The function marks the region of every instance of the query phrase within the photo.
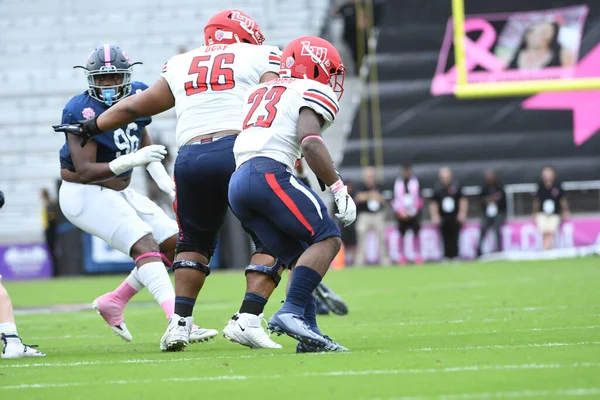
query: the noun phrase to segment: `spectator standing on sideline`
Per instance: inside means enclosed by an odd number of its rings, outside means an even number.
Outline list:
[[[442,167],[439,172],[439,181],[436,185],[432,200],[429,204],[432,221],[435,225],[439,226],[442,238],[444,250],[444,258],[452,260],[458,257],[459,253],[459,238],[461,226],[466,220],[468,209],[468,200],[464,197],[462,187],[458,181],[453,180],[452,170],[448,167]]]
[[[569,214],[568,203],[563,190],[560,184],[556,183],[554,168],[547,166],[542,169],[541,181],[533,203],[533,210],[534,216],[538,229],[542,235],[543,245],[544,250],[552,249],[555,235],[561,223],[561,214],[563,219],[569,218]]]
[[[357,239],[357,235],[356,224],[352,224],[348,226],[344,226],[341,223],[339,226],[341,232],[341,236],[344,247],[345,253],[345,262],[348,264],[355,264],[356,256]],[[347,190],[349,195],[355,200],[355,195],[354,186],[350,181],[346,181]]]
[[[402,167],[402,175],[397,178],[394,185],[394,198],[392,203],[397,219],[400,237],[400,243],[405,244],[404,237],[408,230],[412,230],[414,235],[414,262],[421,265],[423,261],[420,251],[421,247],[419,232],[420,234],[421,212],[423,201],[420,195],[420,185],[417,177],[413,175],[411,165],[408,163]],[[407,263],[406,254],[406,248],[403,246],[399,264],[403,265]]]
[[[482,246],[487,232],[492,228],[496,235],[496,251],[502,251],[501,240],[501,228],[506,218],[506,195],[502,185],[498,181],[495,173],[492,169],[485,170],[485,181],[480,196],[480,200],[482,207],[483,215],[481,223],[481,231],[477,255],[482,256]]]
[[[56,236],[56,228],[57,204],[51,198],[48,190],[44,188],[41,191],[41,196],[43,208],[42,209],[42,221],[45,237],[45,241],[49,251],[53,268],[56,268],[56,256],[55,252]]]
[[[386,243],[384,198],[381,190],[376,181],[376,170],[372,167],[368,167],[364,169],[364,180],[363,184],[357,187],[354,199],[357,206],[357,217],[356,226],[357,240],[356,265],[364,265],[366,261],[366,243],[367,233],[371,230],[375,230],[377,234],[379,253],[379,262],[383,265],[389,265],[391,264],[387,249]]]

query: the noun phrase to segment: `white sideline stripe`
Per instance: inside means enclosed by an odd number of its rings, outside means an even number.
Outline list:
[[[373,375],[382,374],[423,373],[454,372],[488,370],[509,370],[534,369],[586,368],[600,367],[600,362],[577,362],[579,363],[565,364],[554,363],[548,364],[540,364],[534,363],[530,364],[510,365],[479,365],[455,367],[450,367],[434,369],[406,369],[354,371],[339,371],[316,373],[311,373],[317,375],[322,375],[324,374],[334,376],[347,374],[350,375]],[[175,363],[203,360],[230,359],[255,358],[260,355],[244,355],[240,356],[228,356],[206,357],[183,358],[169,359],[134,359],[114,361],[95,361],[43,363],[33,363],[6,365],[2,368],[20,368],[43,367],[74,367],[96,365],[142,364]],[[294,354],[283,354],[276,357],[287,356],[299,357]],[[320,353],[323,354],[334,354],[332,353]]]
[[[593,341],[591,342],[583,342],[549,343],[533,343],[522,345],[494,345],[474,346],[452,347],[440,348],[428,347],[408,349],[410,351],[450,351],[471,350],[494,349],[506,349],[525,348],[548,347],[568,347],[572,346],[595,345],[600,345],[600,341]]]
[[[52,310],[46,307],[40,307],[40,309],[15,309],[15,315],[27,317],[28,316],[51,315],[54,322],[57,314],[65,314],[82,313],[90,318],[99,316],[92,307],[91,302],[89,304],[89,308],[70,310]],[[216,310],[231,309],[239,306],[239,303],[230,302],[225,303],[205,304],[194,307],[200,309],[205,308],[209,310]],[[148,305],[134,305],[136,315],[140,314],[160,312],[162,313],[162,309],[155,303],[149,303]],[[27,321],[24,317],[24,321],[31,323],[39,324],[39,319],[31,320]],[[71,319],[63,319],[63,322],[73,321]],[[78,315],[78,319],[82,317],[82,315]],[[23,322],[19,322],[19,325],[23,325]],[[89,311],[93,311],[93,313],[88,313]]]
[[[600,325],[594,325],[590,326],[584,326],[576,327],[578,326],[560,327],[536,328],[521,329],[507,330],[489,330],[481,331],[459,332],[445,332],[414,334],[409,334],[405,336],[409,337],[415,337],[438,336],[445,335],[452,336],[475,335],[481,334],[500,333],[528,333],[533,332],[552,331],[575,330],[587,330],[600,329]]]
[[[290,182],[293,186],[304,194],[313,204],[321,220],[323,219],[323,218],[320,206],[318,201],[311,192],[304,187],[301,183],[299,183],[296,177],[292,175],[291,177],[290,175]]]
[[[586,326],[576,327],[578,326],[562,327],[534,328],[509,330],[490,330],[466,332],[443,332],[431,333],[411,334],[407,334],[406,337],[419,337],[442,336],[460,336],[484,334],[503,333],[524,333],[548,331],[579,330],[587,330],[600,329],[600,325],[594,325],[592,326]],[[114,335],[111,335],[107,334],[84,335],[74,335],[48,336],[44,336],[44,340],[59,340],[82,339],[93,339],[114,338]],[[135,338],[153,337],[157,336],[153,333],[142,333],[144,332],[135,334]],[[386,337],[395,337],[393,334]]]
[[[513,398],[536,397],[544,397],[587,396],[600,394],[600,388],[573,388],[569,389],[545,390],[532,390],[512,391],[498,392],[478,393],[446,394],[434,396],[417,396],[377,398],[371,398],[367,400],[468,400]]]
[[[372,370],[316,372],[311,372],[299,374],[294,374],[295,377],[303,377],[328,376],[332,377],[345,376],[399,375],[400,374],[429,374],[444,373],[473,372],[493,370],[528,370],[595,367],[600,367],[600,363],[577,363],[568,365],[556,364],[534,364],[512,365],[476,365],[460,367],[450,367],[438,369],[404,369],[382,370]],[[31,384],[25,384],[0,387],[5,390],[14,389],[39,389],[112,384],[140,384],[158,382],[186,382],[209,381],[236,380],[248,380],[252,379],[261,380],[284,377],[284,375],[252,376],[234,375],[222,375],[224,376],[170,378],[147,380],[120,380],[104,382],[100,381],[84,382],[49,383]],[[184,361],[194,360],[198,359],[189,358]],[[179,362],[185,359],[178,359]],[[142,360],[133,360],[137,362]]]

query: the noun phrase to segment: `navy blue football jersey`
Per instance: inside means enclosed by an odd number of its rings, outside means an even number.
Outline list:
[[[100,163],[110,162],[120,156],[134,152],[139,149],[142,133],[145,127],[151,123],[152,119],[148,117],[138,119],[132,123],[115,130],[105,132],[92,138],[98,145],[96,157],[96,161]],[[72,98],[67,104],[63,110],[62,119],[62,124],[73,123],[82,120],[91,119],[107,110],[109,106],[97,100],[90,97],[87,91]],[[71,158],[68,144],[65,133],[65,143],[60,152],[60,159],[61,167],[76,173],[75,167]],[[132,96],[148,88],[148,86],[141,82],[132,82]],[[131,174],[133,170],[129,170],[120,176],[126,176]]]

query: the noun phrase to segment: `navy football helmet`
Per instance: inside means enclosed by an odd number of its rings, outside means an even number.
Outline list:
[[[128,96],[132,89],[131,85],[132,65],[141,64],[140,62],[131,63],[127,53],[118,46],[109,44],[103,44],[92,51],[89,56],[85,66],[76,66],[73,68],[80,68],[84,69],[88,82],[89,88],[88,92],[91,97],[104,103],[109,106]],[[103,75],[122,75],[122,80],[116,79],[109,83],[103,80],[101,85],[97,78]]]

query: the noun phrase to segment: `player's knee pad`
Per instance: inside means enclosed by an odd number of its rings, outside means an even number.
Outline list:
[[[173,263],[173,270],[179,269],[182,268],[194,269],[203,272],[207,277],[210,273],[210,267],[202,263],[196,261],[186,260],[178,260]]]
[[[257,264],[251,264],[245,268],[245,272],[246,276],[249,272],[255,272],[267,275],[272,279],[277,287],[281,279],[281,275],[279,274],[279,270],[282,266],[280,261],[277,258],[275,262],[272,266],[268,266]]]

